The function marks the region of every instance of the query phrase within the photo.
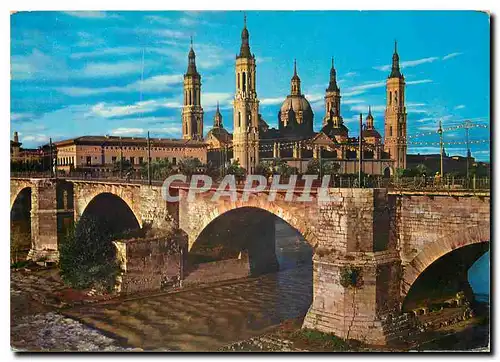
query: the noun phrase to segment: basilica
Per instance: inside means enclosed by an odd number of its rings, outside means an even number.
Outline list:
[[[217,105],[212,128],[203,138],[203,110],[201,106],[201,77],[196,68],[195,54],[192,44],[188,57],[188,67],[184,77],[184,102],[182,110],[182,126],[184,139],[203,141],[208,145],[208,160],[218,165],[233,160],[238,160],[240,165],[251,174],[259,162],[277,158],[281,158],[301,172],[305,172],[308,163],[314,158],[338,163],[340,173],[356,173],[359,162],[359,138],[349,136],[349,130],[344,123],[341,112],[341,90],[337,83],[336,71],[333,58],[324,98],[325,109],[320,130],[314,130],[314,113],[309,102],[301,90],[301,82],[295,61],[290,84],[290,94],[286,96],[278,113],[278,128],[270,128],[259,112],[259,101],[256,90],[257,77],[255,56],[250,49],[250,38],[245,19],[241,37],[241,46],[235,61],[236,87],[233,104],[233,133],[228,132],[224,127],[222,116]],[[405,79],[400,70],[398,53],[395,46],[392,62],[392,70],[386,81],[386,102],[384,136],[374,127],[374,118],[369,108],[363,124],[362,136],[363,148],[363,172],[371,174],[392,174],[396,168],[405,168],[407,148],[406,137]]]

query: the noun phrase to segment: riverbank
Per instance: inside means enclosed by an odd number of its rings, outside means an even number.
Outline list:
[[[310,304],[312,295],[308,274],[296,269],[231,283],[218,283],[200,288],[191,288],[171,293],[161,293],[127,299],[93,295],[92,291],[74,291],[64,286],[58,275],[57,269],[40,269],[28,271],[13,271],[11,277],[11,344],[14,351],[238,351],[328,352],[335,351],[481,350],[489,346],[489,319],[480,314],[470,319],[446,325],[420,335],[419,339],[398,348],[364,346],[354,341],[345,342],[331,335],[301,330],[302,320]]]

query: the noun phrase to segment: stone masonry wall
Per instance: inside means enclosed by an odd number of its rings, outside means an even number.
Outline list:
[[[400,315],[399,293],[393,291],[399,291],[401,274],[399,255],[394,244],[390,242],[389,226],[391,221],[390,200],[385,190],[369,189],[329,189],[333,201],[320,205],[318,241],[319,245],[313,258],[313,302],[304,321],[304,327],[313,328],[327,332],[332,332],[343,338],[351,338],[374,344],[385,344],[392,340],[404,337],[407,333],[408,327],[405,323],[400,323],[396,317]],[[356,270],[359,276],[355,284],[343,284],[343,274],[352,275],[349,271]],[[374,226],[375,221],[380,225]]]
[[[490,198],[471,196],[467,197],[435,196],[399,195],[396,202],[396,213],[395,232],[404,270],[402,290],[402,296],[406,294],[413,283],[426,268],[443,255],[463,246],[475,243],[490,241]]]
[[[174,234],[152,238],[121,240],[114,242],[117,250],[117,258],[121,266],[122,273],[117,285],[117,291],[127,294],[128,293],[165,290],[180,285],[180,281],[183,277],[183,269],[186,241],[183,233],[178,232]]]

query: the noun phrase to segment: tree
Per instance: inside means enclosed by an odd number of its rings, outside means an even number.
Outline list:
[[[228,167],[227,172],[227,173],[233,175],[238,179],[244,178],[246,171],[243,167],[241,167],[238,160],[236,160]]]
[[[326,162],[323,166],[323,174],[328,175],[333,175],[337,174],[340,169],[340,164],[336,162],[328,161],[330,162]]]
[[[291,167],[287,164],[287,162],[279,158],[275,158],[273,161],[273,170],[275,174],[279,174],[279,175],[287,177],[291,175],[292,171]]]
[[[180,161],[178,166],[179,170],[179,172],[187,176],[192,176],[192,175],[197,173],[203,166],[202,162],[197,158],[189,157]]]
[[[415,169],[416,169],[416,171],[419,176],[428,175],[429,173],[428,167],[423,164],[418,164]]]
[[[74,288],[81,289],[92,287],[100,289],[110,290],[114,287],[116,278],[119,272],[119,268],[116,262],[116,252],[112,240],[118,239],[121,235],[114,234],[110,226],[112,224],[103,218],[98,218],[86,215],[83,215],[76,225],[69,233],[59,247],[59,259],[60,273],[64,282]]]
[[[131,171],[133,168],[132,164],[131,164],[130,160],[124,159],[120,159],[116,161],[115,161],[113,165],[113,171],[118,172],[121,170],[124,173]],[[121,163],[121,168],[120,166]]]
[[[264,177],[268,178],[273,173],[272,170],[272,164],[267,161],[260,161],[256,166],[255,170],[255,174],[264,176]]]
[[[320,171],[320,165],[318,160],[316,159],[312,159],[308,162],[307,167],[306,174],[314,174],[319,175]]]
[[[173,163],[166,158],[158,160],[152,161],[150,166],[151,170],[151,178],[157,180],[165,179],[173,173],[174,167]],[[148,168],[147,162],[141,166],[141,174],[147,178]]]

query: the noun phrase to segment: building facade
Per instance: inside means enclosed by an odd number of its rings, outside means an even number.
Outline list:
[[[148,140],[144,138],[109,136],[84,136],[53,143],[57,152],[56,158],[58,170],[70,171],[75,170],[91,170],[96,169],[106,171],[112,171],[114,166],[122,160],[130,162],[132,167],[137,168],[148,162]],[[149,142],[149,152],[152,162],[166,159],[175,164],[187,158],[198,158],[202,163],[207,163],[207,146],[204,142],[193,140],[151,138]]]

